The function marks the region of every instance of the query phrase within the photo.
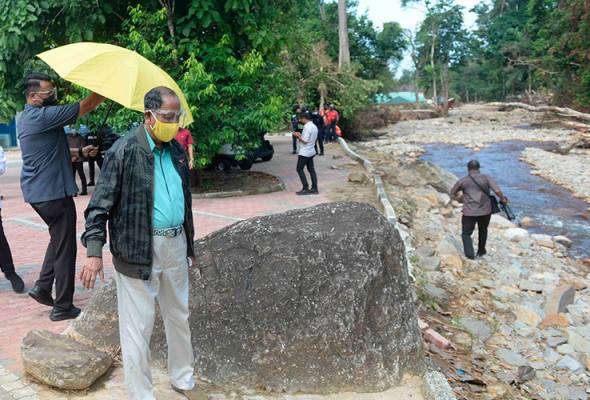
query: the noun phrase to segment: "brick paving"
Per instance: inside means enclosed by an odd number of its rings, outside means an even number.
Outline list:
[[[275,155],[270,162],[256,163],[252,170],[270,173],[280,177],[286,185],[286,190],[269,194],[217,199],[194,199],[193,204],[194,218],[198,237],[202,237],[216,230],[240,220],[256,216],[266,215],[328,202],[328,194],[331,188],[346,180],[347,170],[329,168],[334,164],[340,164],[353,161],[346,158],[334,161],[331,154],[342,154],[337,144],[327,144],[325,157],[315,157],[319,181],[320,196],[297,196],[293,193],[300,189],[301,184],[295,171],[296,156],[291,154],[291,138],[283,136],[274,136],[271,140],[275,148]],[[12,250],[17,271],[23,278],[28,289],[33,285],[38,275],[49,239],[46,227],[30,206],[23,201],[19,183],[20,155],[19,151],[7,151],[8,171],[0,180],[0,191],[4,197],[2,216],[5,231]],[[6,280],[0,274],[0,400],[22,397],[29,398],[25,391],[16,393],[23,385],[9,384],[22,376],[23,372],[20,354],[20,344],[24,335],[31,329],[45,329],[55,332],[62,332],[69,322],[51,322],[48,317],[50,309],[37,303],[24,294],[15,294]],[[89,196],[75,198],[78,214],[77,231],[79,235],[83,232],[83,212],[89,200]],[[91,294],[80,286],[77,281],[75,304],[83,308]],[[112,275],[112,263],[109,256],[105,256],[105,272],[107,277]],[[77,264],[80,268],[86,251],[79,242]],[[8,394],[7,386],[13,395]]]

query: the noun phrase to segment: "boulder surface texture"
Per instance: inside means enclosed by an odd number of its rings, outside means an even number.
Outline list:
[[[242,221],[211,234],[195,243],[198,264],[190,270],[190,323],[198,377],[225,387],[238,387],[277,392],[321,393],[347,391],[376,392],[398,385],[404,373],[421,373],[424,367],[420,332],[418,327],[414,293],[407,274],[404,246],[397,232],[375,208],[362,203],[331,203]],[[91,342],[104,349],[116,349],[118,331],[116,320],[116,293],[113,283],[102,287],[93,297],[83,316],[72,325],[70,334],[86,343]],[[151,342],[154,359],[165,360],[167,351],[162,321],[158,317]]]
[[[32,330],[24,338],[21,347],[24,367],[27,373],[47,385],[69,390],[86,389],[108,370],[113,363],[113,359],[110,354],[97,350],[93,347],[79,343],[66,336],[43,330]]]

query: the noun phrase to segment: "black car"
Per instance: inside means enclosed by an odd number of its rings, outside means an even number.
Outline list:
[[[270,141],[264,139],[264,134],[262,134],[261,144],[253,150],[246,153],[245,157],[239,160],[235,157],[241,152],[239,146],[229,144],[223,145],[219,152],[215,156],[210,166],[211,169],[218,168],[216,169],[227,171],[233,167],[239,166],[242,170],[248,170],[252,167],[253,163],[260,159],[263,161],[270,161],[274,154],[274,149]]]

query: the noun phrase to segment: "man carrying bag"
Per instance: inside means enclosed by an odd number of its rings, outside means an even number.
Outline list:
[[[488,226],[490,222],[492,213],[497,213],[500,211],[495,197],[489,193],[491,189],[501,200],[502,204],[507,204],[508,201],[498,186],[492,178],[486,175],[480,173],[480,163],[476,160],[472,160],[467,163],[468,171],[468,175],[460,179],[453,187],[451,191],[451,197],[457,198],[458,192],[462,192],[463,196],[462,238],[465,256],[470,259],[475,259],[473,244],[471,236],[477,223],[478,231],[478,247],[477,256],[482,257],[487,253],[486,248]]]

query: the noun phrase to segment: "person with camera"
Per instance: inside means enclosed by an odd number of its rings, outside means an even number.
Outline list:
[[[294,109],[294,113],[291,118],[292,138],[292,154],[297,154],[297,145],[298,139],[296,135],[296,133],[301,133],[302,131],[299,127],[300,122],[299,117],[300,111],[301,113],[301,107],[297,105]]]
[[[80,117],[96,109],[100,103],[104,101],[104,97],[94,93],[79,102],[63,105],[57,105],[57,91],[52,80],[48,75],[40,73],[31,73],[24,80],[24,92],[26,99],[24,110],[17,118],[17,132],[20,143],[22,157],[21,188],[25,202],[29,203],[49,228],[50,239],[39,277],[29,294],[35,301],[51,307],[50,320],[57,321],[76,318],[81,310],[73,305],[73,298],[75,287],[76,237],[76,211],[73,196],[78,190],[72,173],[71,158],[73,153],[83,158],[98,150],[92,146],[69,149],[63,126],[73,124]],[[55,300],[52,296],[52,288],[55,281]]]
[[[299,115],[299,119],[304,125],[302,133],[296,132],[293,134],[300,143],[298,155],[298,160],[296,170],[302,183],[302,190],[295,193],[298,195],[304,195],[319,194],[317,178],[313,159],[316,154],[315,145],[318,133],[318,129],[312,121],[312,113],[308,110],[303,110]],[[311,177],[312,185],[310,190],[307,179],[304,170],[306,166]]]
[[[462,199],[463,205],[462,214],[462,238],[465,256],[469,259],[475,259],[473,244],[471,236],[477,223],[478,233],[478,247],[477,256],[482,257],[487,253],[486,246],[489,225],[493,211],[490,191],[492,191],[499,197],[502,204],[507,204],[508,200],[494,180],[490,177],[480,173],[480,163],[476,160],[472,160],[467,163],[468,175],[458,180],[451,190],[451,197],[460,200],[459,192],[462,192]]]
[[[82,190],[79,194],[82,195],[87,195],[87,182],[86,177],[83,166],[84,158],[77,154],[72,154],[71,158],[71,162],[74,180],[77,172],[81,182]],[[67,136],[68,144],[70,148],[81,148],[85,147],[85,142],[83,137],[79,134],[75,128],[65,127]],[[75,197],[77,194],[74,194]]]
[[[5,277],[11,284],[13,290],[17,293],[23,293],[25,288],[24,283],[20,276],[16,273],[10,247],[4,232],[1,213],[2,209],[2,196],[0,196],[0,270],[4,273]],[[6,159],[3,148],[0,145],[0,175],[4,174],[6,170]]]
[[[316,126],[318,130],[317,140],[315,146],[316,153],[320,156],[324,156],[324,149],[325,127],[324,120],[323,116],[319,113],[317,109],[312,113],[312,121]],[[319,146],[319,152],[318,149],[318,144]]]

